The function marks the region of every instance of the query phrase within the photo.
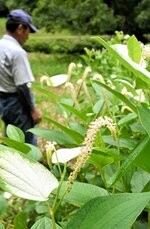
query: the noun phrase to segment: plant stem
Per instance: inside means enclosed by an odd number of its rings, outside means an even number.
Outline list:
[[[150,229],[150,212],[148,210],[148,229]]]
[[[60,175],[61,177],[62,175],[62,173],[61,168],[59,162],[58,163],[58,168]],[[57,158],[57,153],[56,156]],[[58,158],[57,159],[58,161]]]
[[[67,190],[65,190],[60,199],[54,210],[54,212],[56,212],[58,208],[62,202],[62,201],[64,197],[67,193]]]
[[[65,177],[66,172],[67,164],[65,163],[63,172],[61,176],[61,181],[60,179],[59,185],[57,189],[57,192],[54,200],[53,205],[54,212],[56,212],[56,208],[55,208],[57,200],[58,200],[59,195],[61,187]],[[58,205],[57,209],[59,207]]]
[[[47,200],[46,203],[46,204],[48,208],[49,213],[51,217],[53,229],[56,229],[55,217],[53,208],[51,208]]]
[[[109,189],[107,183],[103,169],[99,169],[101,175],[106,189],[109,194]]]

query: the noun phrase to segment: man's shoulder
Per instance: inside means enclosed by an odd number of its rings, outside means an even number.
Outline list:
[[[1,39],[0,42],[0,46],[1,50],[5,50],[6,52],[6,50],[11,53],[17,54],[18,55],[25,55],[26,53],[26,51],[20,46],[19,46],[16,44],[10,41],[5,39]]]

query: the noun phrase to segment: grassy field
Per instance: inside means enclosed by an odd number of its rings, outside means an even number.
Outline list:
[[[76,62],[80,61],[80,57],[79,55],[59,54],[53,54],[35,53],[29,53],[29,59],[33,73],[37,80],[40,76],[44,75],[51,76],[62,73],[67,73],[67,71],[69,63],[74,62]]]

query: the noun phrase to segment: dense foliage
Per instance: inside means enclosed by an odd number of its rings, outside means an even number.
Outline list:
[[[24,9],[33,15],[34,21],[40,28],[45,27],[47,31],[56,31],[64,29],[70,30],[73,34],[95,34],[112,33],[116,30],[122,31],[131,35],[134,34],[141,40],[145,38],[141,35],[150,32],[150,21],[149,10],[150,0],[127,0],[129,1],[119,0],[120,1],[115,0],[111,1],[107,0],[86,0],[82,1],[78,0],[74,1],[67,0],[63,1],[59,0],[43,0],[45,1],[38,0],[30,1],[26,0],[22,1],[16,0],[0,0],[1,11],[0,12],[0,16],[4,16],[4,14],[7,14],[9,10],[16,8],[20,8]]]
[[[7,137],[0,137],[1,142],[0,147],[0,213],[1,219],[0,228],[31,229],[75,229],[79,227],[83,229],[89,229],[93,228],[100,229],[115,229],[148,228],[150,221],[149,213],[150,209],[149,203],[150,199],[150,158],[149,154],[150,140],[150,95],[149,91],[150,79],[150,74],[148,70],[150,66],[149,46],[141,44],[134,35],[130,37],[118,32],[115,38],[107,42],[100,37],[95,38],[104,48],[96,50],[85,48],[85,54],[81,55],[83,61],[69,64],[67,74],[61,74],[51,77],[44,75],[40,78],[40,82],[33,87],[37,92],[37,98],[41,100],[43,115],[41,126],[28,130],[42,138],[38,147],[24,143],[24,135],[21,130],[11,125],[7,129]]]

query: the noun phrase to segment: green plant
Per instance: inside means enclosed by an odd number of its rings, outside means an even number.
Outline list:
[[[20,130],[10,125],[7,130],[7,134],[9,138],[1,137],[0,139],[6,146],[0,145],[0,175],[1,187],[15,195],[28,199],[35,200],[39,202],[27,202],[26,208],[22,209],[15,219],[15,223],[22,222],[28,228],[59,228],[70,229],[79,227],[83,229],[100,228],[122,228],[126,229],[133,228],[137,228],[141,223],[143,227],[149,225],[150,176],[149,149],[150,143],[149,118],[150,114],[149,109],[149,95],[150,73],[148,72],[149,62],[143,55],[143,46],[138,41],[134,35],[125,40],[121,41],[117,44],[116,40],[107,43],[100,37],[96,38],[109,52],[113,57],[109,58],[106,53],[106,50],[100,51],[94,51],[86,50],[88,56],[83,56],[84,60],[91,66],[75,64],[70,64],[68,71],[67,78],[63,81],[62,88],[64,84],[69,90],[65,91],[63,95],[52,94],[49,89],[54,88],[55,84],[48,84],[54,80],[46,77],[47,87],[42,80],[42,87],[35,87],[38,91],[52,98],[56,106],[58,120],[45,116],[44,119],[50,124],[51,128],[42,128],[40,127],[28,130],[33,133],[50,141],[54,141],[58,144],[47,142],[43,154],[38,148],[24,143],[24,136]],[[105,67],[98,68],[100,63],[103,63]],[[34,219],[31,220],[30,214],[34,214]],[[37,151],[39,156],[35,158]],[[146,215],[145,219],[142,215]],[[39,159],[41,163],[37,162]]]

